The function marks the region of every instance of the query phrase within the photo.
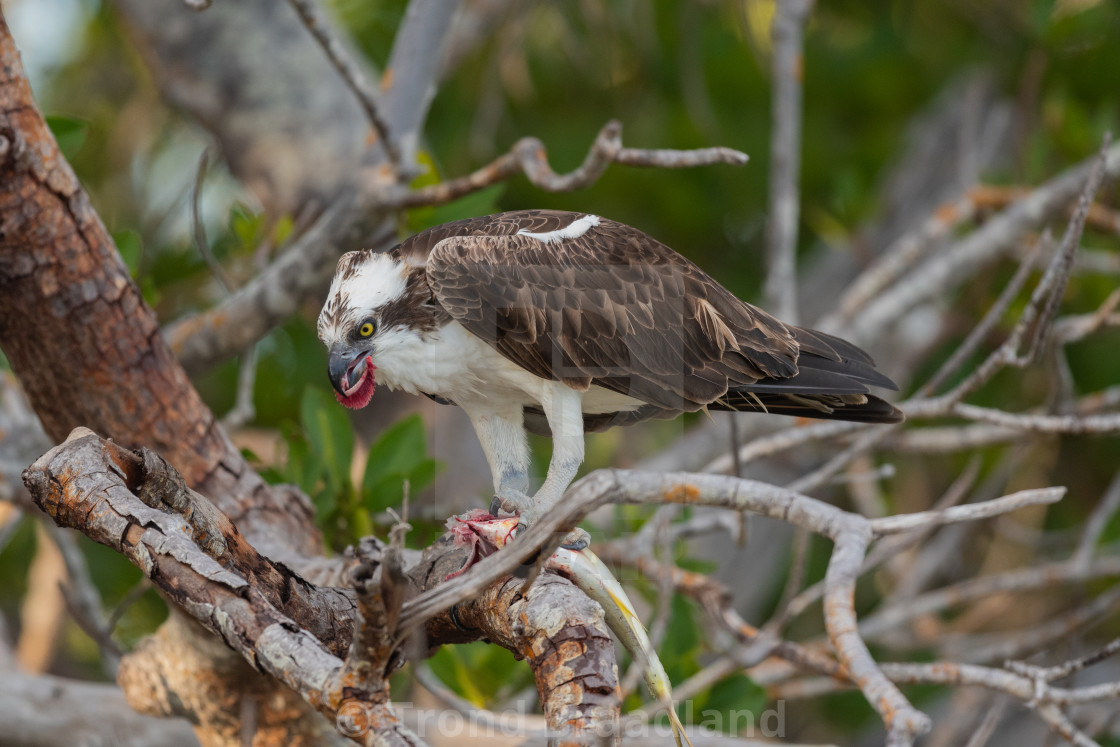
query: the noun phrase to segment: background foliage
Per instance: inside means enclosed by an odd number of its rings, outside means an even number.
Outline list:
[[[753,159],[745,169],[644,170],[612,167],[593,188],[569,194],[545,194],[519,179],[445,207],[413,211],[401,221],[407,232],[468,215],[532,206],[593,211],[640,227],[687,255],[744,298],[758,300],[762,280],[770,128],[769,23],[774,3],[761,0],[586,0],[564,3],[539,2],[456,68],[436,99],[427,130],[425,183],[469,172],[528,134],[544,140],[557,171],[577,166],[598,129],[611,117],[622,120],[627,146],[684,148],[724,145],[746,151]],[[1095,150],[1103,133],[1120,122],[1120,4],[1097,0],[934,0],[862,2],[819,1],[806,37],[800,262],[808,264],[826,252],[859,252],[862,228],[880,213],[884,175],[903,145],[912,119],[958,77],[981,68],[1015,105],[1018,123],[1008,160],[985,180],[1001,184],[1034,184]],[[57,1],[34,8],[38,0],[7,0],[17,38],[36,37],[35,24],[59,23],[70,30],[66,39],[24,49],[35,75],[36,94],[59,140],[150,302],[166,322],[214,303],[222,294],[191,238],[188,204],[205,135],[162,104],[110,7],[95,0]],[[322,526],[335,550],[391,521],[385,510],[399,505],[406,481],[417,492],[431,482],[439,465],[429,456],[423,423],[415,417],[402,421],[372,442],[366,469],[353,465],[354,436],[346,414],[332,399],[313,325],[316,309],[310,308],[264,339],[254,395],[257,413],[253,425],[283,442],[280,459],[257,455],[269,478],[297,483],[314,498]],[[252,276],[261,242],[281,243],[293,229],[290,217],[268,225],[249,196],[216,166],[202,184],[205,225],[215,253],[239,282]],[[526,669],[498,648],[479,645],[439,653],[431,667],[450,687],[482,705],[532,685]],[[1068,439],[1054,461],[1072,496],[1051,513],[1051,522],[1076,527],[1117,466],[1115,439]],[[406,1],[335,0],[330,4],[374,65],[383,65]],[[1087,392],[1120,381],[1120,331],[1112,330],[1074,347],[1069,355],[1073,382]],[[27,519],[0,546],[0,611],[17,620],[36,539]],[[663,658],[675,682],[698,671],[706,643],[689,601],[676,599]],[[109,605],[124,599],[141,575],[121,558],[83,542],[97,581]],[[51,666],[58,673],[100,677],[96,647],[75,628],[68,629]],[[949,457],[904,467],[894,483],[933,496],[966,459]],[[116,637],[127,647],[166,614],[151,592],[125,610]],[[196,382],[208,403],[219,414],[233,405],[237,363],[231,361]],[[702,697],[713,708],[743,707],[764,697],[749,679],[728,679]],[[1115,288],[1115,277],[1075,276],[1070,311],[1091,311]],[[857,696],[836,696],[820,708],[825,717],[857,726],[870,711]],[[589,462],[596,466],[636,452],[611,433],[594,442]],[[976,283],[958,299],[965,319],[991,303],[996,283]],[[1028,386],[986,388],[977,403],[1012,407]],[[1096,232],[1085,243],[1116,252],[1117,236]],[[930,372],[959,340],[947,339],[927,364]],[[419,524],[411,542],[426,541],[440,526]],[[636,443],[658,442],[657,432],[647,432]],[[65,12],[66,24],[47,17]]]

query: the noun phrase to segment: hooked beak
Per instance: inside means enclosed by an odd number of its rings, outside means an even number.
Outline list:
[[[355,350],[351,348],[338,349],[333,347],[329,353],[328,364],[328,374],[332,386],[341,399],[347,399],[353,397],[368,377],[372,377],[372,367],[371,352],[366,350]]]

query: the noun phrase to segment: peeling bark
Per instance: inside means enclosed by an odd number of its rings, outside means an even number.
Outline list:
[[[217,639],[241,655],[253,668],[280,680],[335,723],[360,713],[361,737],[376,732],[393,742],[414,743],[389,704],[388,676],[403,659],[391,636],[403,594],[388,587],[435,586],[466,557],[446,536],[419,558],[413,553],[392,561],[398,551],[367,540],[352,561],[350,577],[358,588],[358,613],[351,623],[352,600],[343,590],[311,586],[257,553],[228,518],[203,497],[185,488],[179,475],[168,464],[147,450],[134,454],[82,427],[24,471],[24,481],[36,504],[60,525],[72,527],[122,554],[142,570],[175,605],[200,625],[177,615],[122,662],[119,679],[133,706],[149,714],[184,716],[208,726],[199,738],[206,744],[230,744],[238,735],[243,701],[272,702],[258,722],[257,744],[279,744],[321,733],[328,722],[313,722],[294,732],[292,722],[303,710],[289,692],[270,689],[245,666],[236,666]],[[495,581],[481,594],[427,623],[427,646],[484,639],[507,648],[532,666],[548,726],[566,740],[587,741],[618,733],[619,694],[613,644],[598,606],[562,577],[545,574],[524,595],[521,581],[510,576]],[[414,567],[386,574],[387,567],[410,560]]]

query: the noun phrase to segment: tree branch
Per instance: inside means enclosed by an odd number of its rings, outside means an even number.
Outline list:
[[[319,9],[312,0],[288,0],[305,26],[321,47],[331,64],[356,98],[377,135],[392,168],[397,171],[401,165],[400,152],[392,138],[387,124],[382,118],[376,94],[368,83],[359,66],[350,58],[350,54],[321,15]]]
[[[814,0],[789,0],[777,4],[771,31],[773,50],[771,87],[772,101],[771,159],[767,233],[767,247],[769,270],[766,281],[766,294],[778,317],[791,324],[796,324],[798,319],[796,259],[800,205],[799,187],[800,167],[804,28],[812,11]]]

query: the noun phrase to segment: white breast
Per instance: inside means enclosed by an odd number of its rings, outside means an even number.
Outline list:
[[[401,328],[383,331],[377,338],[374,357],[377,383],[414,394],[433,394],[449,399],[467,408],[472,404],[518,403],[524,406],[539,404],[545,380],[523,369],[500,354],[488,344],[454,321],[422,338],[416,331]],[[583,397],[583,412],[600,413],[633,410],[645,403],[638,400],[594,385]]]

